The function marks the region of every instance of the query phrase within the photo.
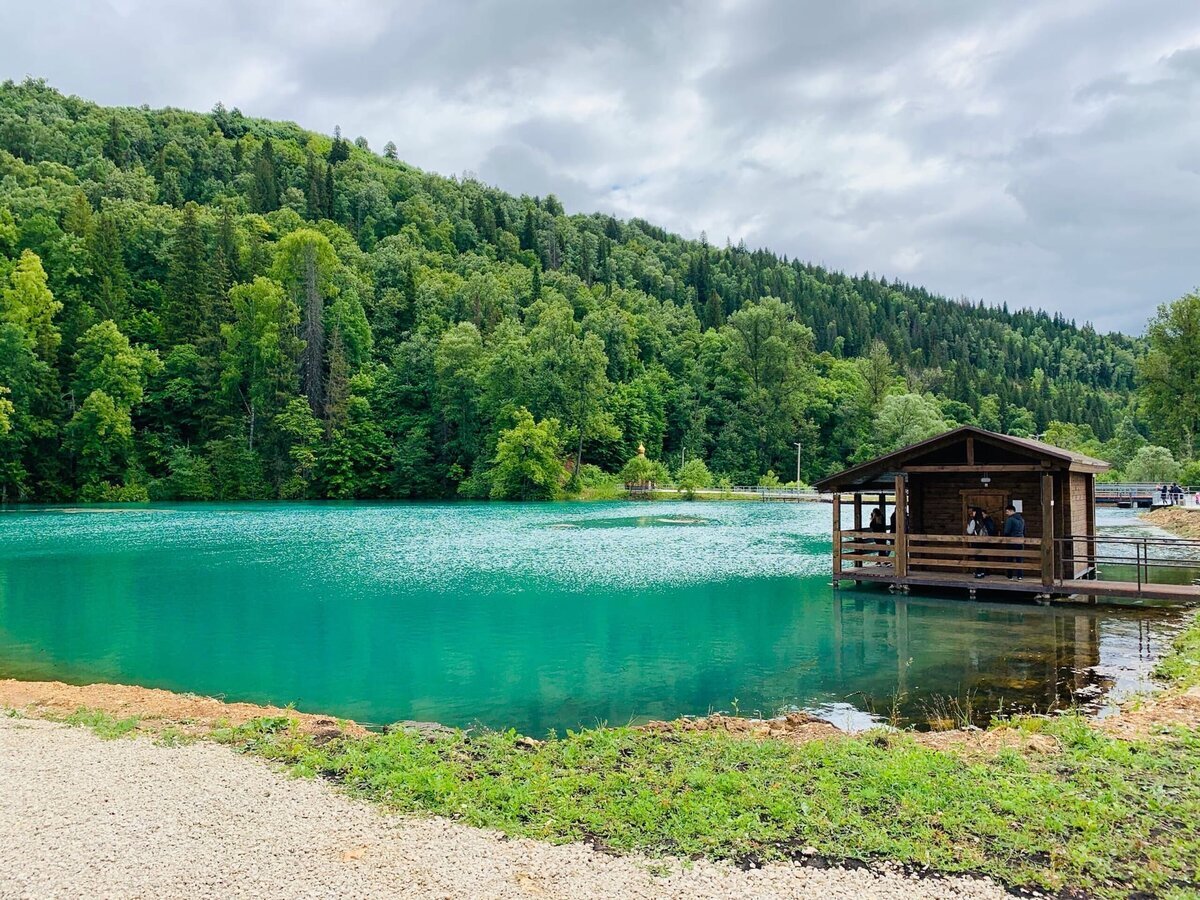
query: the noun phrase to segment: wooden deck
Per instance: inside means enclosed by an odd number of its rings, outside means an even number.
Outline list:
[[[897,577],[893,565],[865,565],[860,568],[847,569],[835,580],[883,582],[894,585],[997,591],[1030,594],[1050,593],[1057,594],[1200,602],[1200,585],[1161,584],[1087,579],[1056,579],[1048,589],[1035,577],[1027,577],[1021,580],[1011,580],[1004,576],[990,574],[978,579],[967,573],[909,573],[902,577]]]

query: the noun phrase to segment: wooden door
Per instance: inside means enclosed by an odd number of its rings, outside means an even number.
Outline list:
[[[986,514],[991,516],[997,527],[997,533],[1002,529],[1004,520],[1004,508],[1008,502],[1009,492],[1002,489],[967,489],[961,491],[962,501],[962,515],[960,533],[965,533],[967,523],[970,516],[970,510],[974,507],[982,508]]]

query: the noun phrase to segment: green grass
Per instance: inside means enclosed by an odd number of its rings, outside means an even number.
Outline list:
[[[117,719],[108,713],[103,711],[81,707],[61,721],[74,726],[84,726],[89,728],[100,737],[104,739],[113,739],[129,735],[137,730],[140,720],[136,716],[123,719]]]
[[[1179,688],[1184,689],[1200,684],[1200,614],[1196,614],[1189,626],[1177,636],[1173,643],[1171,652],[1160,660],[1154,670],[1154,676]]]
[[[522,749],[511,732],[428,740],[402,733],[338,739],[319,745],[275,720],[228,731],[224,739],[248,751],[290,764],[300,773],[333,779],[353,793],[400,811],[427,811],[513,834],[556,841],[587,840],[614,850],[754,860],[784,859],[811,847],[830,859],[890,860],[945,872],[983,872],[1011,885],[1033,885],[1056,890],[1069,885],[1103,897],[1122,897],[1139,890],[1159,895],[1200,890],[1200,732],[1177,732],[1172,739],[1138,744],[1106,737],[1076,717],[1019,723],[1057,737],[1063,752],[1036,758],[1008,750],[980,761],[922,747],[909,736],[882,733],[803,745],[735,738],[721,733],[662,735],[621,728],[589,730]]]
[[[581,487],[574,499],[589,501],[600,501],[624,499],[629,495],[623,484],[615,483],[600,483]]]

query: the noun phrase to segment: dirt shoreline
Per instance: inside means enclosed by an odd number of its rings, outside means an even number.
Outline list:
[[[169,728],[194,737],[206,737],[216,728],[235,727],[262,717],[285,717],[293,720],[301,732],[328,737],[338,733],[359,737],[371,731],[355,721],[275,706],[236,702],[133,685],[101,683],[74,685],[61,682],[0,679],[0,709],[10,708],[29,718],[63,720],[80,710],[99,711],[118,719],[137,718],[139,731],[155,733]],[[756,719],[716,714],[645,723],[637,728],[662,735],[690,732],[726,733],[739,737],[805,743],[809,741],[852,738],[852,733],[803,712],[770,719]],[[1200,687],[1181,692],[1162,690],[1127,704],[1118,713],[1096,721],[1097,727],[1113,736],[1132,739],[1161,731],[1164,726],[1177,725],[1200,728]],[[934,749],[986,755],[1009,749],[1038,754],[1052,753],[1058,748],[1054,739],[1044,735],[1002,726],[989,729],[960,729],[909,733],[917,743]],[[401,722],[389,726],[427,730],[451,730],[437,723]]]
[[[202,734],[218,727],[241,725],[256,718],[281,716],[293,719],[305,733],[323,733],[335,729],[357,737],[367,734],[369,730],[356,722],[274,706],[225,701],[215,698],[131,685],[101,683],[73,685],[55,681],[26,681],[4,678],[0,683],[0,708],[13,708],[28,717],[62,719],[82,708],[101,711],[119,719],[137,717],[148,730],[169,726],[187,733]]]
[[[1140,514],[1139,518],[1143,521],[1184,538],[1195,539],[1200,539],[1200,508],[1171,507],[1171,505]]]

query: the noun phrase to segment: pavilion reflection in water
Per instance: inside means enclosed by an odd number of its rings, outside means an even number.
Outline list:
[[[1155,649],[1165,642],[1165,631],[1160,638],[1153,611],[1131,610],[1128,616],[1097,615],[1093,608],[1014,606],[1010,604],[976,604],[958,636],[947,636],[944,619],[949,606],[962,613],[964,605],[955,601],[897,595],[884,601],[867,592],[835,591],[832,603],[832,665],[835,681],[856,682],[854,675],[872,660],[882,673],[884,653],[891,660],[891,678],[879,678],[860,698],[874,713],[885,714],[895,708],[904,719],[920,723],[938,696],[970,701],[976,723],[985,725],[995,712],[1039,712],[1093,706],[1117,687],[1123,670],[1102,664],[1102,641],[1121,643],[1120,660],[1132,682],[1151,669]]]

